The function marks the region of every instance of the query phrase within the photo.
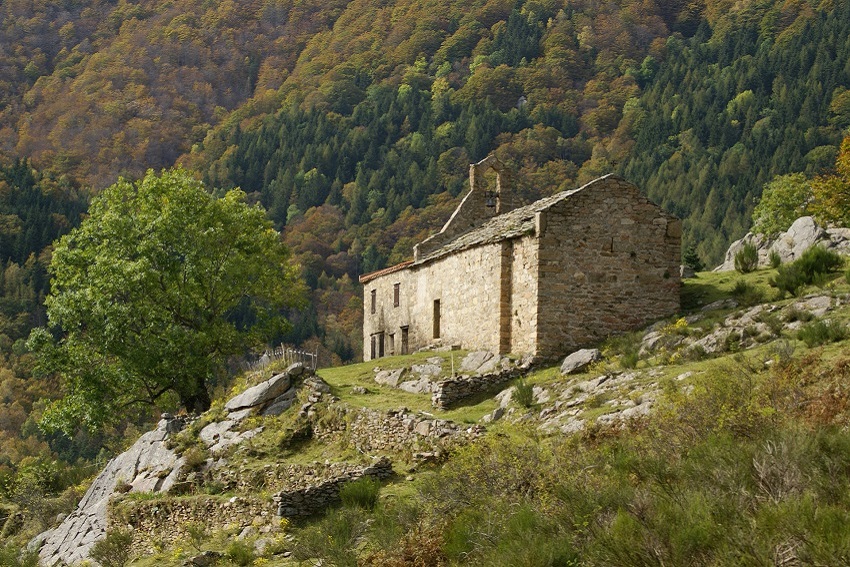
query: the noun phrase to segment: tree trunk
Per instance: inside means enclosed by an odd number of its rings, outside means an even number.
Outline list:
[[[187,390],[179,392],[181,403],[188,413],[199,415],[209,409],[211,405],[211,400],[207,390],[205,380],[199,377],[194,380],[194,384],[187,384]]]

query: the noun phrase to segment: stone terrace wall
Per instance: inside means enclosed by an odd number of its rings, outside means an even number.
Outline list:
[[[499,373],[483,375],[462,375],[435,383],[432,395],[432,404],[435,408],[445,410],[458,403],[473,396],[486,392],[518,376],[522,373],[517,369]]]
[[[411,412],[406,408],[384,412],[365,408],[351,411],[345,419],[329,427],[318,425],[313,433],[320,438],[330,438],[345,434],[348,438],[348,442],[361,453],[372,454],[388,452],[397,453],[409,458],[418,452],[438,452],[449,447],[465,443],[479,436],[485,429],[480,426],[465,426],[449,421]]]
[[[665,213],[642,196],[634,185],[615,177],[608,177],[556,204],[543,213],[542,234],[539,239],[539,313],[538,320],[539,354],[550,359],[576,348],[597,342],[610,334],[639,328],[647,323],[675,312],[679,309],[679,278],[681,221]]]
[[[225,490],[244,493],[260,490],[275,492],[297,490],[338,478],[362,469],[365,465],[361,463],[341,462],[333,463],[316,461],[310,464],[288,464],[280,463],[268,464],[259,469],[250,469],[244,466],[237,469],[217,469],[212,471],[214,481],[221,482]]]
[[[384,456],[372,465],[349,471],[329,480],[300,489],[280,492],[274,495],[273,500],[277,507],[277,512],[279,516],[290,518],[305,517],[318,513],[340,500],[340,491],[344,485],[368,476],[381,480],[389,478],[394,474],[391,461]]]
[[[276,508],[271,499],[234,497],[229,499],[213,496],[194,496],[185,498],[175,498],[137,501],[125,498],[115,499],[110,506],[107,521],[107,529],[124,529],[129,526],[133,528],[132,553],[142,555],[148,555],[155,552],[154,544],[171,545],[180,541],[190,541],[186,527],[190,522],[200,522],[209,530],[222,529],[229,526],[238,526],[242,528],[255,524],[269,524],[275,521]]]

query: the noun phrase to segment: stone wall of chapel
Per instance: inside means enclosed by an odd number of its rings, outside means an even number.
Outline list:
[[[536,236],[531,235],[512,240],[510,327],[511,333],[510,352],[517,354],[534,354],[537,348],[538,320],[538,244]]]
[[[495,243],[464,250],[411,269],[412,288],[416,295],[412,303],[412,318],[417,322],[413,339],[419,347],[433,343],[434,301],[440,300],[440,343],[444,345],[460,344],[464,349],[473,350],[483,349],[498,353],[499,345],[501,251],[501,243]],[[411,333],[415,327],[411,324]]]
[[[409,333],[413,333],[414,321],[411,314],[413,309],[412,304],[411,281],[409,269],[405,269],[372,279],[364,284],[364,308],[363,345],[364,361],[371,360],[371,346],[373,334],[379,340],[384,340],[384,357],[393,354],[401,354],[402,327],[409,326]],[[399,306],[394,305],[395,284],[399,285]],[[375,309],[373,314],[371,307],[373,291],[375,295]],[[415,349],[410,345],[408,353]],[[383,332],[383,337],[376,334]],[[380,357],[378,351],[375,358]]]
[[[609,178],[552,206],[543,213],[542,234],[539,239],[539,270],[538,355],[548,358],[560,356],[578,347],[596,343],[611,334],[638,328],[652,321],[676,312],[679,308],[679,269],[681,249],[681,222],[662,211],[640,194],[636,187],[620,179]]]

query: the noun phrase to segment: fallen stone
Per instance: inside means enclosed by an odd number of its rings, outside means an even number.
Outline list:
[[[376,383],[396,388],[405,374],[407,370],[406,368],[398,368],[400,369],[388,370],[381,370],[377,372],[374,379]]]
[[[588,366],[594,362],[601,360],[601,352],[597,349],[582,349],[571,354],[564,359],[560,369],[561,375],[583,372]]]
[[[217,561],[222,557],[221,553],[214,551],[205,551],[200,554],[193,557],[185,561],[183,565],[191,567],[208,567],[216,564]]]
[[[291,387],[291,379],[289,374],[285,372],[275,376],[270,379],[248,389],[231,399],[225,404],[225,408],[232,411],[247,408],[251,408],[263,404],[276,398]]]

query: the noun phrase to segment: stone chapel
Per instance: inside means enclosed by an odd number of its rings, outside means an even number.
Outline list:
[[[616,333],[635,329],[679,310],[681,222],[644,197],[635,185],[613,175],[606,175],[576,189],[564,191],[520,207],[511,191],[511,174],[493,155],[470,167],[470,190],[441,230],[414,247],[414,259],[359,277],[364,287],[364,360],[411,352],[427,346],[458,345],[462,349],[531,355],[543,359],[552,359]],[[495,188],[488,187],[483,174],[490,168],[496,173]]]

